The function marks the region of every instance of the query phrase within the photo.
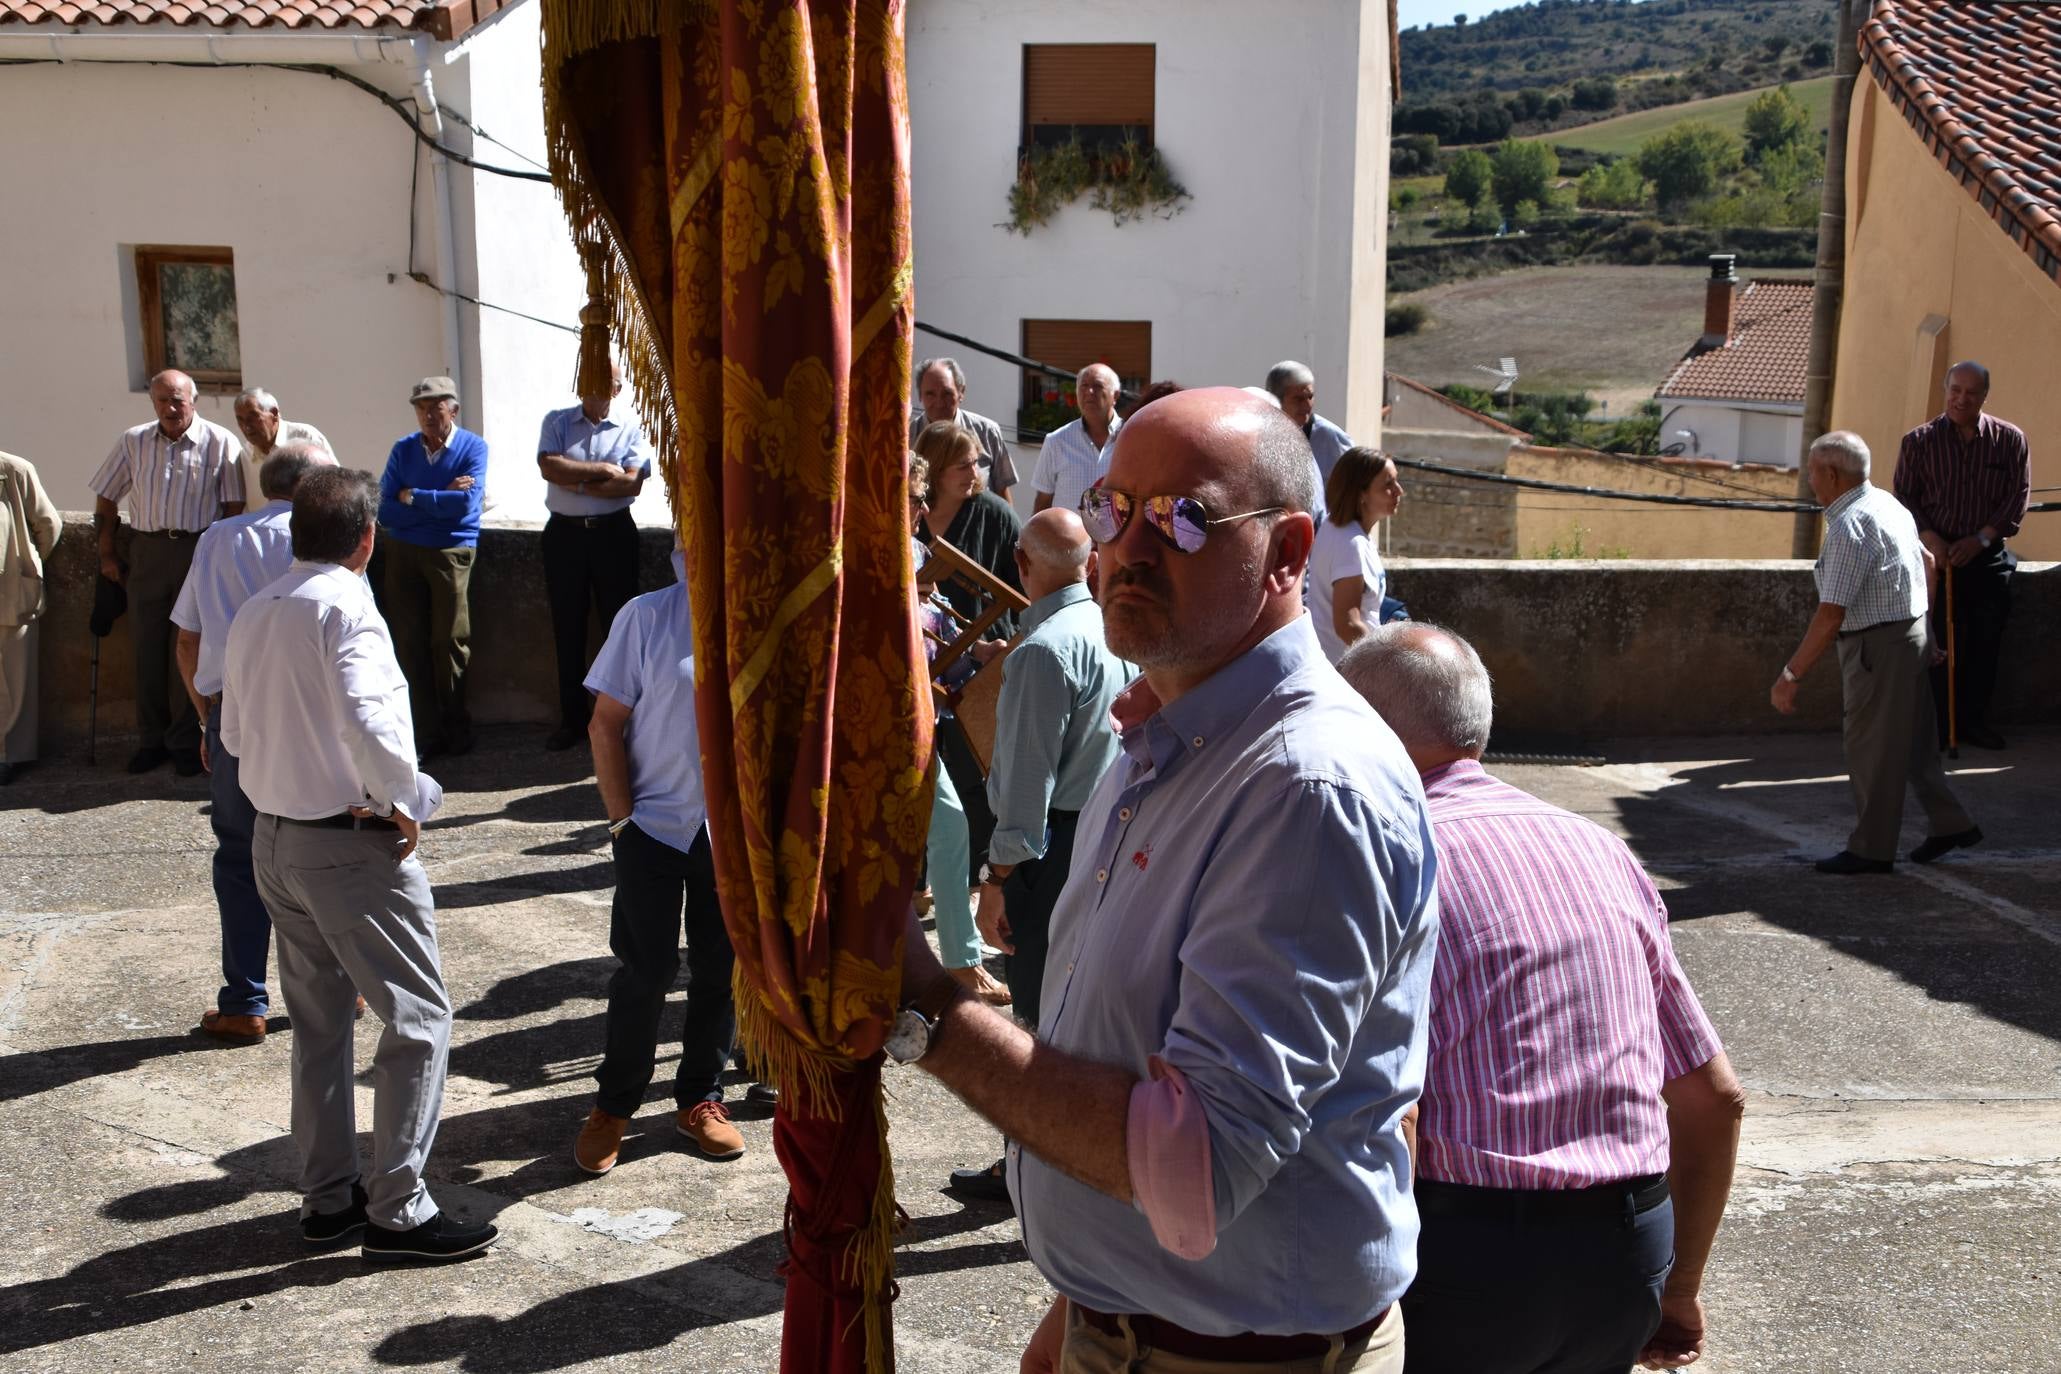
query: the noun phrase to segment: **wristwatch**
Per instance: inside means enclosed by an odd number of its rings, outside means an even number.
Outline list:
[[[1791,670],[1789,666],[1785,663],[1781,670],[1780,676],[1783,681],[1794,684],[1800,683],[1801,679]]]
[[[941,978],[900,1009],[883,1044],[885,1053],[898,1064],[908,1065],[919,1061],[930,1049],[938,1021],[958,990],[958,985],[948,977]]]
[[[1989,549],[1994,545],[1995,539],[1991,536],[1982,533],[1978,531],[1976,536],[1984,549]]]
[[[979,869],[978,878],[978,885],[983,887],[993,885],[999,885],[1001,880],[994,875],[991,864],[984,862]]]

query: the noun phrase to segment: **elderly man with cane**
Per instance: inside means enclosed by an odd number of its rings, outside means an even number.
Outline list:
[[[1834,431],[1814,442],[1808,455],[1807,478],[1823,510],[1827,530],[1815,573],[1820,604],[1798,649],[1783,667],[1771,690],[1772,705],[1783,714],[1793,714],[1799,685],[1830,646],[1837,645],[1845,706],[1844,745],[1859,817],[1844,851],[1815,864],[1820,873],[1844,876],[1892,872],[1906,784],[1916,791],[1928,817],[1928,837],[1908,855],[1915,863],[1931,863],[1954,849],[1978,844],[1983,837],[1947,784],[1936,741],[1928,669],[1932,652],[1926,626],[1928,554],[1911,515],[1893,496],[1869,483],[1870,453],[1863,439],[1848,431]]]

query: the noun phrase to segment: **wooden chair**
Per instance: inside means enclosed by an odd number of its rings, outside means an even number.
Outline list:
[[[959,629],[945,641],[931,664],[932,685],[941,706],[954,710],[985,776],[990,767],[995,733],[995,712],[1007,653],[983,666],[956,690],[942,684],[948,669],[965,655],[1002,616],[1027,609],[1030,603],[1020,592],[940,538],[931,543],[931,558],[924,567],[922,582],[938,585],[956,580],[978,596],[981,610],[970,620],[953,613]]]

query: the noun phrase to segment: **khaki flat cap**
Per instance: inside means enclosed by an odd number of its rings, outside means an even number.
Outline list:
[[[454,380],[446,376],[432,376],[424,378],[415,384],[411,390],[409,398],[411,404],[431,399],[459,399]]]

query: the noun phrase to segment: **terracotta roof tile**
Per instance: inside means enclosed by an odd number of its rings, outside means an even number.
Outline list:
[[[1802,404],[1804,397],[1815,290],[1807,281],[1760,280],[1746,283],[1734,305],[1733,334],[1727,344],[1707,349],[1692,347],[1656,391],[1656,397]]]
[[[68,0],[0,0],[0,25],[45,23],[232,28],[345,29],[421,31],[452,38],[516,0],[481,0],[476,4],[469,0],[115,0],[111,3],[72,3]]]
[[[1942,165],[2051,278],[2061,282],[2061,112],[2053,93],[2061,88],[2061,7],[1985,0],[1879,0],[1859,36],[1866,69]]]

